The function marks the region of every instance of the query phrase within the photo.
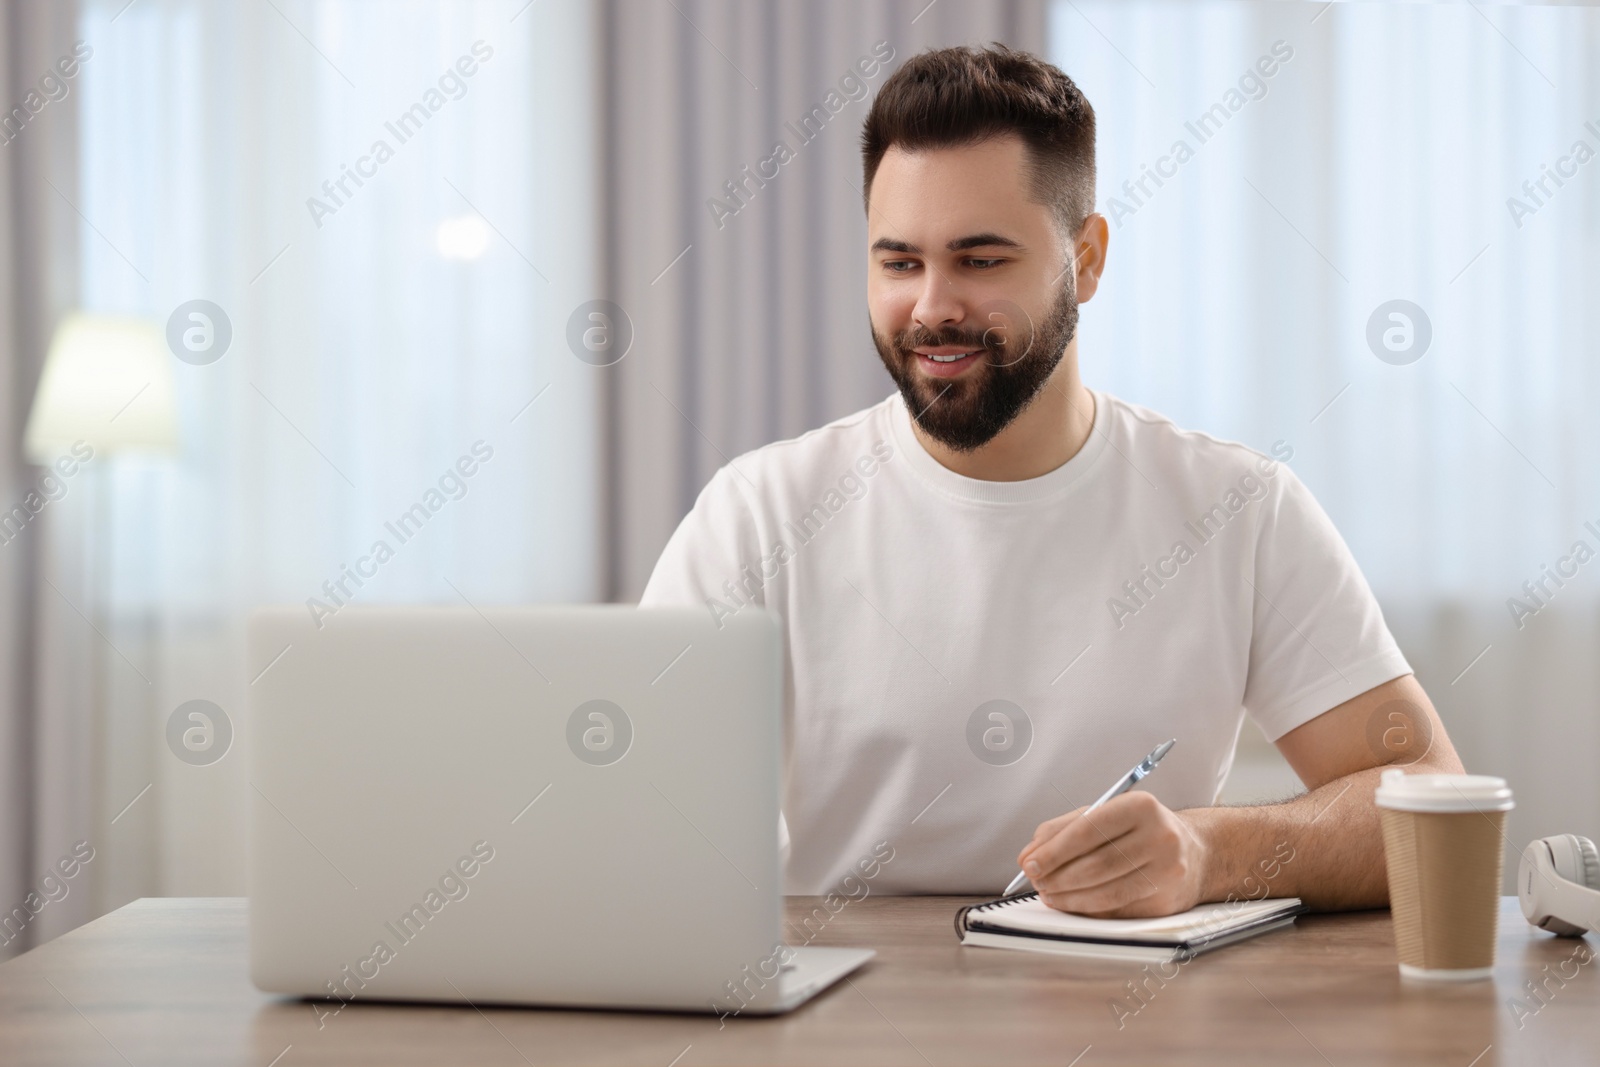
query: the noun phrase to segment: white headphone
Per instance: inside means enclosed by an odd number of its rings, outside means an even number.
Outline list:
[[[1600,931],[1600,853],[1591,839],[1571,834],[1562,834],[1533,841],[1522,853],[1518,877],[1518,894],[1523,914],[1534,925],[1561,936],[1581,936],[1588,930]]]

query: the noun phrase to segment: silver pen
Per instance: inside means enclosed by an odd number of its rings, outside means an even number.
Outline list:
[[[1113,798],[1127,791],[1151,773],[1160,761],[1176,743],[1174,738],[1161,744],[1095,801],[1085,809],[1085,813],[1094,810]],[[1007,887],[1002,896],[1009,897],[1030,879],[1025,873],[1019,873]]]

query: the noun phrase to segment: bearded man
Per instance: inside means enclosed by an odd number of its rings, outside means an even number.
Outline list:
[[[881,86],[862,133],[871,338],[898,392],[871,408],[735,459],[713,477],[662,553],[641,603],[705,605],[715,617],[767,609],[785,624],[786,689],[783,803],[788,893],[829,893],[886,843],[894,851],[873,882],[879,892],[998,895],[1020,867],[1052,908],[1121,918],[1169,914],[1231,896],[1298,896],[1320,910],[1384,906],[1388,891],[1374,789],[1384,766],[1458,774],[1462,766],[1345,543],[1287,462],[1293,449],[1279,442],[1270,455],[1177,426],[1163,416],[1082,384],[1079,373],[1078,306],[1095,296],[1107,263],[1108,226],[1094,206],[1094,111],[1065,73],[1029,54],[1000,47],[933,50],[911,59]],[[1280,749],[1308,790],[1280,804],[1217,806],[1246,716]],[[1082,808],[1167,738],[1178,744],[1144,785],[1086,814]]]

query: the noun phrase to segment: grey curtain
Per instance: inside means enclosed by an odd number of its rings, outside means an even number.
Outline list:
[[[79,217],[67,198],[76,198],[77,149],[76,84],[63,99],[49,99],[39,84],[61,56],[71,54],[77,28],[77,4],[50,0],[0,0],[0,120],[8,120],[0,139],[0,494],[0,511],[8,511],[37,486],[39,470],[26,464],[20,439],[56,320],[75,303]],[[26,904],[54,863],[89,833],[93,760],[88,719],[67,711],[56,692],[45,699],[41,658],[58,653],[42,638],[55,614],[69,610],[46,599],[56,595],[36,578],[50,549],[48,507],[0,547],[0,910],[0,920]],[[77,879],[66,897],[45,904],[25,925],[16,920],[0,942],[1,959],[76,925],[93,914],[89,879]]]
[[[636,600],[663,545],[714,470],[742,451],[797,434],[880,400],[894,389],[870,342],[865,297],[865,222],[860,193],[859,133],[873,93],[903,60],[930,47],[998,42],[1043,53],[1046,17],[1044,0],[830,0],[818,3],[722,0],[608,1],[601,13],[602,83],[597,89],[606,105],[603,165],[604,297],[622,307],[633,328],[632,347],[619,363],[605,368],[604,413],[606,569],[609,599]],[[866,77],[860,72],[891,49],[893,58]]]

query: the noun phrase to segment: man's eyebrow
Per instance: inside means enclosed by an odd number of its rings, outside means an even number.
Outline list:
[[[872,244],[872,251],[883,251],[907,254],[920,254],[920,249],[905,241],[885,237],[881,237]]]
[[[985,232],[956,239],[947,244],[947,249],[952,252],[962,251],[982,247],[995,246],[1019,249],[1023,247],[1020,242],[993,232]]]
[[[985,247],[1002,247],[1020,249],[1024,247],[1020,242],[993,232],[985,232],[954,239],[945,246],[949,252],[956,252]],[[904,241],[881,236],[872,246],[872,250],[914,255],[921,254],[921,248]]]

